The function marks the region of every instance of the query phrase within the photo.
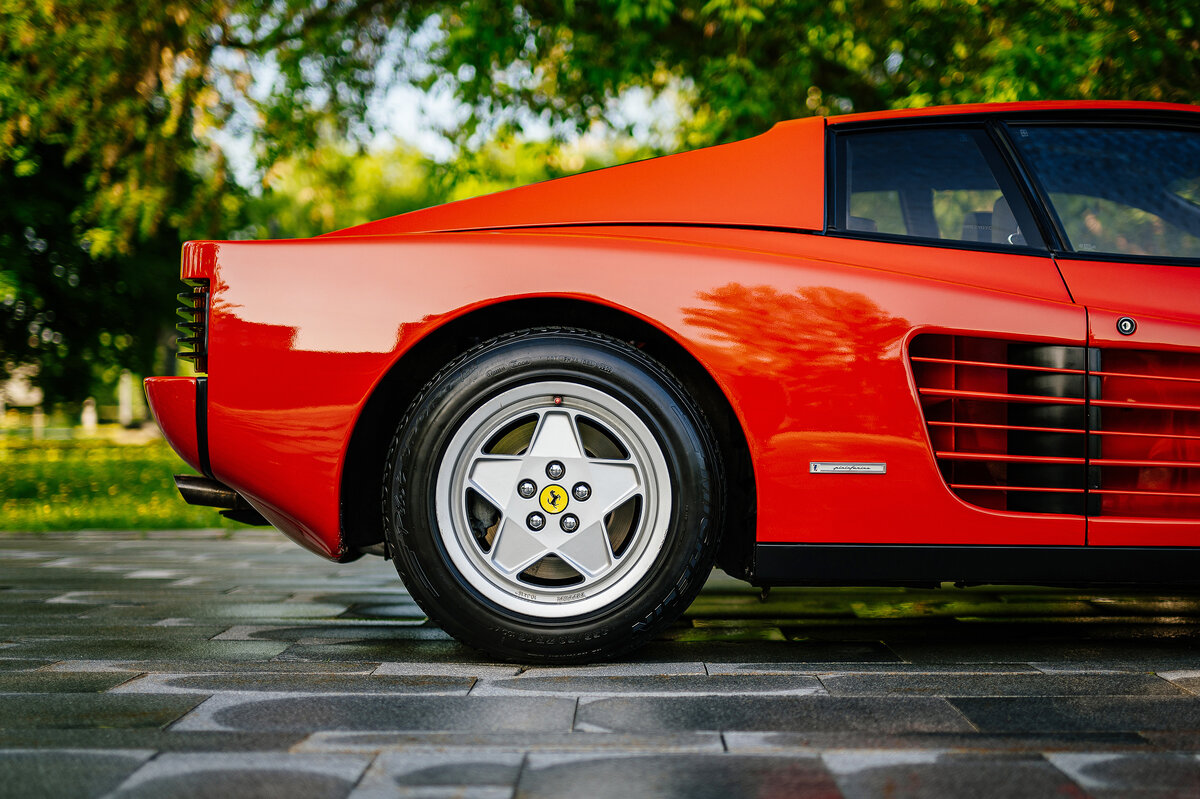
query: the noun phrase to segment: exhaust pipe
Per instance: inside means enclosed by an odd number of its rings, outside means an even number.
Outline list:
[[[181,495],[188,504],[220,509],[221,515],[244,524],[259,526],[269,526],[269,522],[243,497],[234,490],[213,479],[196,475],[175,475],[174,480]]]

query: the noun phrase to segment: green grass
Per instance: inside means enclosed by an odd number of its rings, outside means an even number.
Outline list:
[[[172,474],[192,472],[162,439],[143,444],[119,444],[99,439],[56,441],[31,441],[0,438],[0,531],[46,531],[88,529],[165,529],[237,526],[212,509],[186,505],[174,485]]]

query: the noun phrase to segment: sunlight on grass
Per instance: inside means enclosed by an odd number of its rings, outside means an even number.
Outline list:
[[[159,529],[238,526],[209,508],[189,506],[180,497],[172,478],[175,473],[192,473],[162,439],[143,444],[121,444],[95,439],[56,441],[0,440],[0,531],[43,531],[89,529]]]

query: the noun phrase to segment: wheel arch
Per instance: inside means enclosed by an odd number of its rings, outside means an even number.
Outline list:
[[[673,372],[705,413],[716,437],[726,471],[725,529],[716,563],[733,576],[746,577],[750,572],[755,540],[756,490],[752,461],[745,435],[729,400],[708,370],[676,340],[651,324],[627,312],[596,303],[570,298],[528,298],[504,301],[470,311],[429,333],[398,359],[378,383],[358,417],[348,445],[339,488],[341,529],[346,552],[357,553],[383,542],[383,519],[379,481],[395,426],[419,390],[449,361],[486,339],[528,328],[558,326],[586,329],[634,343]]]

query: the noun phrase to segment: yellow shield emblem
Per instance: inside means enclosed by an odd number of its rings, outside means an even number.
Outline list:
[[[551,484],[545,487],[540,494],[539,501],[543,510],[550,514],[557,514],[565,510],[569,502],[568,492],[560,486]]]

